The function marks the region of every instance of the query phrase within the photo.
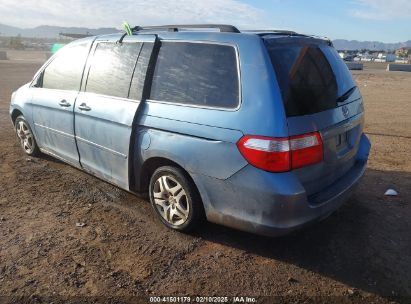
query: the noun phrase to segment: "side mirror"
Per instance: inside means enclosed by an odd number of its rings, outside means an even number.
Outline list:
[[[39,88],[43,87],[42,86],[43,75],[44,71],[39,74],[33,79],[31,87]]]

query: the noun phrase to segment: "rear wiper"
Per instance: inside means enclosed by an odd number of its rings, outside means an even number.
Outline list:
[[[337,103],[340,103],[345,101],[350,97],[357,87],[355,86],[351,88],[342,95],[341,96],[337,98]]]

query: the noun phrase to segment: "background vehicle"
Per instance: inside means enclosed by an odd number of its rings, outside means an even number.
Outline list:
[[[294,33],[273,31],[240,33],[235,27],[223,25],[185,25],[144,28],[136,27],[132,36],[108,35],[78,40],[63,48],[42,67],[31,82],[13,94],[10,113],[18,135],[27,154],[33,155],[40,151],[54,156],[131,192],[149,192],[151,203],[165,225],[178,230],[190,230],[205,217],[210,221],[243,230],[270,235],[282,234],[328,215],[344,202],[365,170],[370,144],[363,132],[364,116],[361,96],[348,70],[328,40]],[[221,31],[179,31],[180,28],[217,28]]]

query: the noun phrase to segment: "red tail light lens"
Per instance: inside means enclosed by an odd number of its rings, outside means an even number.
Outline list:
[[[243,136],[237,144],[238,148],[241,153],[249,163],[256,167],[267,171],[278,172],[286,171],[290,170],[290,147],[288,138],[273,138],[258,136]]]
[[[323,161],[323,146],[320,134],[317,132],[303,135],[290,137],[291,154],[292,154],[291,160],[292,164],[292,169],[295,169],[314,164]]]
[[[237,144],[239,150],[248,162],[254,166],[263,170],[273,172],[283,172],[317,163],[323,159],[323,147],[320,133],[316,132],[307,134],[285,138],[274,138],[259,136],[245,136],[241,138]]]

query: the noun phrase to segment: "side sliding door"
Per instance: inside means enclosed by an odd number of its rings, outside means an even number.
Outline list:
[[[80,156],[80,162],[83,168],[93,174],[119,186],[124,189],[129,190],[129,150],[134,118],[141,103],[142,90],[144,85],[146,73],[156,37],[152,35],[144,35],[144,37],[132,36],[127,36],[121,44],[116,41],[96,41],[91,51],[91,55],[86,67],[87,71],[87,79],[83,88],[76,101],[74,112],[75,116],[75,131],[77,144]]]

